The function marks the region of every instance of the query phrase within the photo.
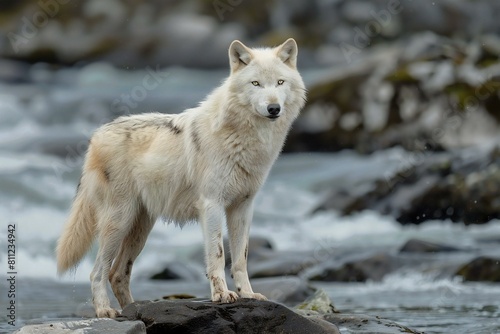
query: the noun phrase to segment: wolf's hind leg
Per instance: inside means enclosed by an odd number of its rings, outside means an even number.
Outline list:
[[[155,222],[155,219],[151,217],[143,207],[139,211],[131,229],[123,241],[122,241],[119,253],[113,264],[109,277],[112,289],[122,309],[127,305],[134,301],[130,290],[130,279],[133,263],[142,250],[146,242],[148,236]]]
[[[122,241],[127,235],[133,222],[130,218],[130,213],[116,208],[107,208],[107,211],[102,214],[98,219],[99,239],[99,248],[94,267],[90,276],[93,301],[94,306],[97,317],[102,318],[114,318],[120,313],[110,307],[110,301],[107,292],[107,284],[112,263],[118,253]]]

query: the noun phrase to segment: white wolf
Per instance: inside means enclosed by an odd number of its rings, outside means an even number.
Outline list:
[[[264,182],[273,163],[279,154],[291,125],[305,103],[306,89],[296,68],[297,44],[293,39],[289,39],[277,48],[250,49],[237,40],[229,46],[230,76],[197,107],[176,115],[153,113],[121,117],[99,128],[92,136],[86,156],[81,179],[68,221],[57,246],[58,272],[62,273],[75,266],[87,252],[95,236],[99,239],[99,248],[94,268],[90,274],[94,307],[98,317],[115,317],[119,312],[111,308],[106,288],[109,279],[113,291],[122,308],[133,301],[129,287],[132,265],[142,249],[157,218],[162,216],[168,221],[181,225],[191,221],[200,221],[204,236],[207,277],[210,283],[212,301],[225,303],[234,302],[238,297],[264,299],[263,295],[253,292],[247,273],[248,239],[254,196]],[[231,270],[237,292],[229,291],[225,279],[225,267],[222,231],[224,221],[227,225],[232,265]]]

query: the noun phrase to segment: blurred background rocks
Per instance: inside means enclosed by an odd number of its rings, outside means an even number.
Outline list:
[[[276,45],[292,35],[298,42],[302,51],[298,61],[301,68],[321,69],[321,75],[314,75],[309,86],[309,103],[287,144],[285,151],[333,151],[349,148],[368,153],[378,149],[399,145],[411,150],[469,145],[498,134],[500,70],[500,23],[494,13],[500,13],[500,3],[491,0],[467,1],[356,0],[302,1],[273,0],[262,4],[243,0],[177,1],[22,0],[1,2],[0,26],[3,32],[0,36],[0,57],[30,63],[45,62],[54,65],[83,65],[101,60],[120,68],[140,68],[153,64],[161,67],[178,66],[201,68],[227,68],[227,47],[232,40],[239,39],[251,45]],[[19,65],[9,62],[1,65],[0,76],[14,80],[16,71],[21,78],[25,73],[22,68],[8,70]]]
[[[106,0],[3,0],[0,5],[0,26],[3,32],[0,56],[32,62],[43,61],[66,64],[99,60],[106,60],[117,66],[143,66],[153,63],[165,66],[174,65],[202,67],[227,66],[224,57],[228,43],[237,38],[252,44],[274,45],[293,35],[301,47],[300,65],[305,66],[327,66],[345,63],[345,54],[351,54],[350,62],[360,57],[369,49],[430,30],[445,38],[467,40],[500,32],[500,24],[496,15],[500,10],[500,3],[493,0],[460,1],[364,0],[292,1],[274,0],[263,3],[240,0],[194,0],[186,1]],[[495,41],[483,45],[485,52],[480,59],[483,64],[493,61],[499,49]],[[409,57],[439,55],[443,50],[420,49],[425,46],[416,42]],[[446,54],[450,57],[454,52],[452,47]]]

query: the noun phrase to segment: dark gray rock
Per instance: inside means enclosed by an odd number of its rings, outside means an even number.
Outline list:
[[[449,152],[433,152],[426,147],[419,151],[401,155],[402,160],[398,169],[391,171],[382,176],[375,176],[371,179],[363,181],[353,187],[340,189],[335,187],[326,199],[318,206],[317,210],[327,210],[334,209],[346,214],[367,210],[374,210],[386,215],[394,216],[401,224],[419,224],[428,220],[439,220],[448,219],[455,222],[462,222],[466,224],[481,224],[500,218],[500,207],[497,195],[500,191],[500,147],[485,146],[476,148],[456,149]]]
[[[401,223],[418,223],[428,220],[439,219],[446,219],[467,224],[481,224],[500,217],[500,208],[497,195],[500,190],[500,169],[498,165],[500,158],[500,150],[497,148],[490,150],[472,149],[455,151],[444,159],[435,159],[422,153],[422,161],[415,164],[412,168],[401,173],[388,180],[391,190],[390,198],[402,198],[408,204],[395,207],[388,203],[386,210],[393,213]],[[419,192],[411,191],[416,188],[421,188]],[[423,181],[429,182],[424,186]],[[443,158],[447,155],[442,153]]]
[[[481,256],[462,266],[455,274],[459,276],[462,276],[465,281],[477,281],[496,282],[500,282],[500,259],[483,256]]]
[[[118,321],[110,319],[100,319],[94,318],[85,320],[77,319],[57,319],[39,324],[26,325],[13,333],[17,334],[83,334],[146,334],[146,327],[142,321]]]
[[[234,303],[228,304],[219,304],[204,300],[194,299],[196,300],[155,301],[136,302],[124,308],[122,316],[129,320],[142,320],[146,325],[148,334],[163,333],[171,331],[178,333],[266,333],[340,333],[332,325],[328,330],[325,325],[321,325],[297,314],[283,305],[268,301],[260,301],[249,299],[241,299]]]
[[[13,61],[5,59],[0,59],[0,79],[2,82],[21,83],[26,82],[29,77],[29,67],[25,63]]]
[[[387,253],[380,253],[355,260],[348,260],[339,262],[332,265],[327,264],[318,269],[319,272],[311,275],[309,280],[318,281],[356,282],[364,282],[368,280],[379,281],[387,274],[401,267],[401,265],[396,257]]]
[[[163,266],[164,268],[163,270],[157,273],[153,274],[150,278],[154,280],[170,280],[181,279],[187,281],[201,281],[205,276],[201,270],[199,270],[193,266],[180,261],[172,261]]]
[[[253,278],[274,277],[279,276],[298,275],[308,268],[318,263],[319,261],[318,257],[314,256],[314,252],[309,252],[305,251],[299,252],[292,252],[289,251],[285,252],[269,252],[266,254],[261,253],[261,258],[255,259],[258,256],[254,256],[254,261],[249,261],[248,268],[250,277]]]
[[[458,248],[446,245],[443,245],[435,243],[417,239],[410,239],[400,248],[400,252],[413,253],[425,253],[448,252],[452,252],[461,251]]]

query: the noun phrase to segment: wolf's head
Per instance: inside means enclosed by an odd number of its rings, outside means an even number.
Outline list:
[[[298,49],[295,40],[291,38],[279,46],[274,48],[250,49],[238,40],[232,42],[229,48],[229,54],[231,73],[229,79],[230,89],[240,105],[248,107],[259,117],[264,117],[270,120],[276,120],[283,115],[292,120],[296,118],[305,101],[305,87],[296,67]]]

